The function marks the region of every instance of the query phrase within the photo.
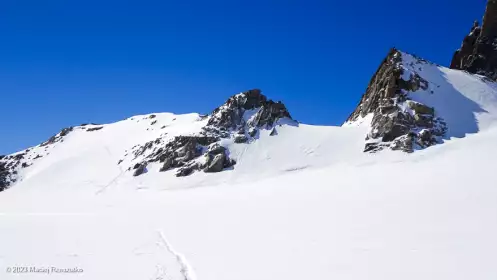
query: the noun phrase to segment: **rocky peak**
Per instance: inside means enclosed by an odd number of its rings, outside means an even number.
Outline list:
[[[366,137],[365,151],[377,151],[386,147],[411,153],[415,148],[424,148],[438,143],[447,130],[444,120],[436,116],[435,109],[414,100],[412,94],[418,91],[432,93],[429,82],[423,78],[418,72],[423,64],[428,64],[428,62],[397,50],[392,49],[382,63],[370,82],[366,91],[357,107],[347,120],[345,124],[353,124],[367,117],[371,117],[370,130]]]
[[[151,163],[158,162],[162,165],[159,171],[163,172],[176,169],[176,176],[187,176],[200,169],[206,172],[219,172],[236,164],[234,160],[229,157],[229,150],[220,144],[221,140],[227,140],[237,144],[248,143],[257,139],[261,129],[271,130],[270,136],[277,135],[274,127],[280,119],[287,119],[292,121],[290,114],[283,103],[269,100],[263,95],[259,89],[254,89],[231,96],[224,104],[217,108],[209,115],[202,117],[200,121],[206,121],[205,125],[195,135],[177,136],[169,140],[159,138],[133,148],[133,164],[131,168],[135,170],[134,175],[138,176],[146,172],[146,166]]]
[[[451,69],[465,70],[471,73],[483,75],[491,79],[496,80],[497,78],[497,0],[488,0],[482,26],[480,28],[478,21],[475,21],[471,29],[469,34],[465,37],[461,46],[454,54],[450,67]]]
[[[223,128],[227,130],[231,130],[238,129],[242,126],[247,125],[252,128],[258,127],[271,126],[280,118],[287,118],[292,119],[284,104],[280,102],[275,102],[266,98],[259,89],[253,89],[230,97],[223,105],[215,109],[210,115],[208,126],[214,126],[218,128]]]

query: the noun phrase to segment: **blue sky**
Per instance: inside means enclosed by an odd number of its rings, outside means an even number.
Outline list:
[[[459,47],[475,19],[481,19],[486,0],[427,0],[405,1],[392,0],[316,1],[279,0],[147,1],[108,1],[6,0],[0,2],[0,129],[0,154],[10,153],[38,144],[65,127],[88,122],[105,123],[117,121],[133,115],[154,112],[186,113],[191,112],[208,113],[233,94],[250,88],[261,88],[268,97],[285,103],[294,117],[305,124],[340,125],[356,105],[378,65],[392,46],[447,66],[455,49]]]

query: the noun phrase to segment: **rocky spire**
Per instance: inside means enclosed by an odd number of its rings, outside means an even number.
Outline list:
[[[437,144],[447,130],[444,120],[436,116],[434,108],[412,100],[413,93],[420,94],[433,94],[429,82],[421,77],[422,69],[428,62],[397,50],[392,49],[382,63],[370,82],[366,91],[356,109],[349,117],[344,125],[355,125],[368,116],[372,117],[370,124],[370,130],[366,137],[365,152],[375,152],[386,148],[408,152],[412,152],[416,149],[422,149]]]
[[[470,32],[464,39],[460,49],[455,52],[451,63],[450,68],[454,69],[465,70],[472,73],[484,75],[492,79],[497,80],[497,0],[488,0],[482,26],[480,27],[476,20]]]
[[[486,9],[485,14],[483,19],[482,30],[481,35],[491,39],[495,38],[497,35],[497,0],[488,0]]]

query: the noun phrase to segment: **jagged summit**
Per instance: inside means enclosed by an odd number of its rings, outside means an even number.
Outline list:
[[[450,67],[451,69],[465,70],[471,73],[483,75],[489,77],[490,79],[497,80],[497,0],[488,0],[482,26],[479,25],[478,21],[475,21],[471,29],[469,34],[465,37],[461,46],[454,54]]]
[[[345,124],[351,124],[371,116],[371,128],[366,138],[367,142],[364,151],[377,151],[389,146],[395,150],[401,150],[412,153],[416,146],[421,148],[430,146],[440,141],[438,138],[445,135],[446,129],[446,122],[441,118],[436,116],[434,108],[413,100],[409,94],[418,90],[433,93],[433,90],[427,80],[420,76],[421,66],[428,64],[428,62],[408,54],[401,52],[394,48],[389,53],[370,82],[366,91],[357,107],[347,120]]]
[[[215,109],[210,116],[208,125],[228,129],[236,129],[246,124],[250,127],[255,127],[272,126],[274,122],[281,118],[286,118],[291,119],[290,114],[283,103],[269,100],[263,95],[259,89],[253,89],[230,97],[223,105]],[[252,115],[247,118],[247,114]]]

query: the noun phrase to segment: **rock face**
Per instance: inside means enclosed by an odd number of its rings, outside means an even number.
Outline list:
[[[178,177],[187,176],[201,170],[208,173],[219,172],[236,164],[234,160],[229,157],[229,151],[220,144],[221,140],[227,140],[237,144],[249,143],[256,140],[261,129],[273,129],[281,118],[292,120],[290,114],[283,103],[269,100],[257,88],[232,96],[221,106],[215,109],[211,114],[201,117],[201,121],[207,121],[198,133],[186,136],[177,136],[169,140],[161,138],[133,147],[134,162],[138,161],[140,165],[146,165],[153,162],[158,162],[162,164],[159,171],[164,172],[174,169]]]
[[[493,80],[497,80],[497,0],[488,0],[482,26],[480,28],[478,21],[474,23],[469,34],[464,39],[461,48],[455,52],[451,63],[450,68],[454,69],[465,70],[471,73],[483,75]]]
[[[368,116],[372,116],[371,127],[366,139],[365,151],[377,151],[386,147],[411,153],[416,148],[424,148],[435,144],[439,141],[438,137],[443,136],[447,130],[445,122],[436,115],[435,109],[412,99],[413,94],[418,91],[430,91],[429,82],[422,78],[412,66],[416,63],[429,63],[425,61],[408,55],[417,61],[405,66],[402,53],[396,49],[392,49],[387,56],[370,82],[367,89],[355,111],[348,118],[347,123],[352,123]]]

